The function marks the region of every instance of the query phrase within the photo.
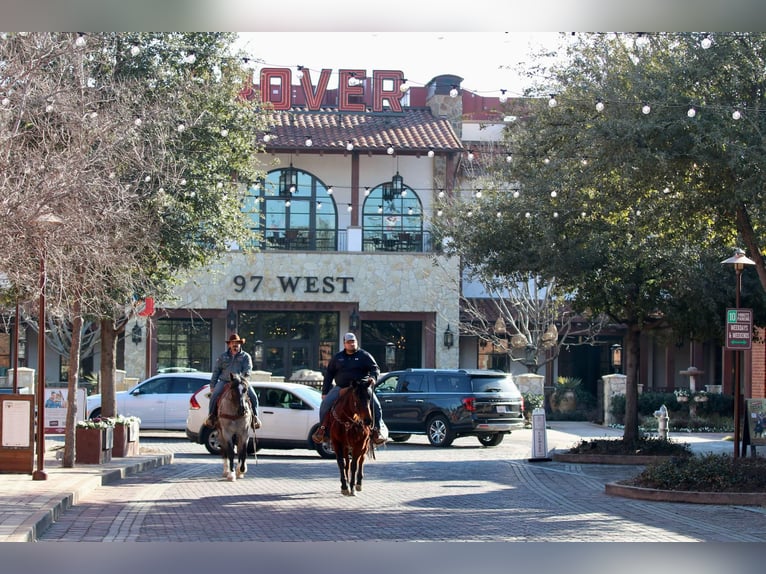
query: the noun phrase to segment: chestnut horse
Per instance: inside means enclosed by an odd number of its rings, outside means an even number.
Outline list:
[[[244,476],[247,470],[246,460],[247,454],[247,446],[253,413],[247,393],[248,381],[239,375],[232,373],[230,379],[219,399],[217,408],[218,414],[219,439],[223,460],[223,477],[233,481]],[[234,458],[236,453],[238,464],[235,469]]]
[[[354,496],[356,491],[362,491],[363,469],[365,458],[368,451],[374,459],[374,447],[370,438],[372,417],[370,379],[366,379],[359,381],[355,381],[348,387],[341,389],[339,397],[331,409],[332,419],[330,427],[330,436],[340,473],[341,487],[341,494],[348,496]]]

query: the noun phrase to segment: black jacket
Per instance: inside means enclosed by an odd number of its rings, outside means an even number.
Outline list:
[[[337,386],[342,388],[350,385],[352,381],[361,379],[370,376],[375,382],[380,374],[379,367],[372,355],[363,349],[359,349],[352,354],[348,354],[343,350],[335,354],[329,363],[323,381],[322,394],[327,395],[332,388],[333,379]]]

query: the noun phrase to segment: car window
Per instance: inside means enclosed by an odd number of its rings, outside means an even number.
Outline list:
[[[167,378],[162,378],[155,380],[146,382],[146,383],[140,386],[140,390],[141,394],[163,394],[168,392],[169,386],[169,382]]]
[[[434,380],[435,392],[454,393],[468,393],[472,392],[470,381],[465,375],[457,374],[440,374],[435,376]]]
[[[473,391],[478,393],[481,392],[501,392],[506,393],[510,392],[514,393],[517,392],[517,388],[511,377],[503,376],[499,376],[495,377],[472,377],[472,383]]]
[[[168,392],[175,394],[193,394],[199,387],[199,380],[177,377],[170,380],[169,390]]]
[[[289,392],[285,391],[282,397],[282,405],[286,408],[302,408],[304,404],[300,398]]]
[[[428,392],[427,384],[427,380],[425,376],[421,374],[416,374],[408,373],[402,377],[402,382],[397,392],[420,393]]]
[[[379,382],[376,386],[376,392],[386,392],[390,393],[395,391],[399,380],[397,375],[392,375]]]

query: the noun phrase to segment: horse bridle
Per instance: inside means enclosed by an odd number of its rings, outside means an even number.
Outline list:
[[[226,384],[230,385],[229,388],[224,390],[224,393],[229,392],[233,392],[235,386],[239,389],[240,400],[243,395],[246,395],[246,392],[239,388],[240,385],[245,386],[241,383],[236,384],[238,385],[233,385],[231,382]],[[246,416],[246,412],[241,415],[232,415],[224,413],[219,413],[219,418],[224,418],[230,420],[236,420],[242,418]],[[221,400],[223,397],[221,395]]]
[[[364,421],[360,419],[352,419],[342,420],[337,413],[335,405],[331,408],[331,413],[335,421],[343,425],[346,430],[348,430],[353,426],[358,426],[364,428]],[[349,392],[353,392],[354,407],[357,408],[359,402],[359,398],[356,394],[356,390],[353,386],[349,388]],[[358,415],[355,411],[354,416]]]

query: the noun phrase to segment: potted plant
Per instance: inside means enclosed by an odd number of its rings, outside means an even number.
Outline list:
[[[707,402],[709,397],[706,391],[703,390],[698,392],[693,395],[693,400],[696,402]]]
[[[112,456],[117,457],[134,456],[139,454],[139,438],[140,418],[135,416],[125,416],[119,415],[112,419],[114,431],[114,442],[112,452]]]
[[[552,394],[550,400],[552,410],[562,413],[573,412],[576,407],[576,396],[575,392],[581,384],[581,379],[573,377],[565,377],[558,377]]]
[[[99,464],[111,461],[112,453],[114,424],[112,419],[106,418],[97,418],[80,421],[76,424],[75,451],[75,462],[85,464]]]
[[[674,392],[677,402],[682,403],[688,402],[689,400],[690,393],[688,389],[678,388]]]

